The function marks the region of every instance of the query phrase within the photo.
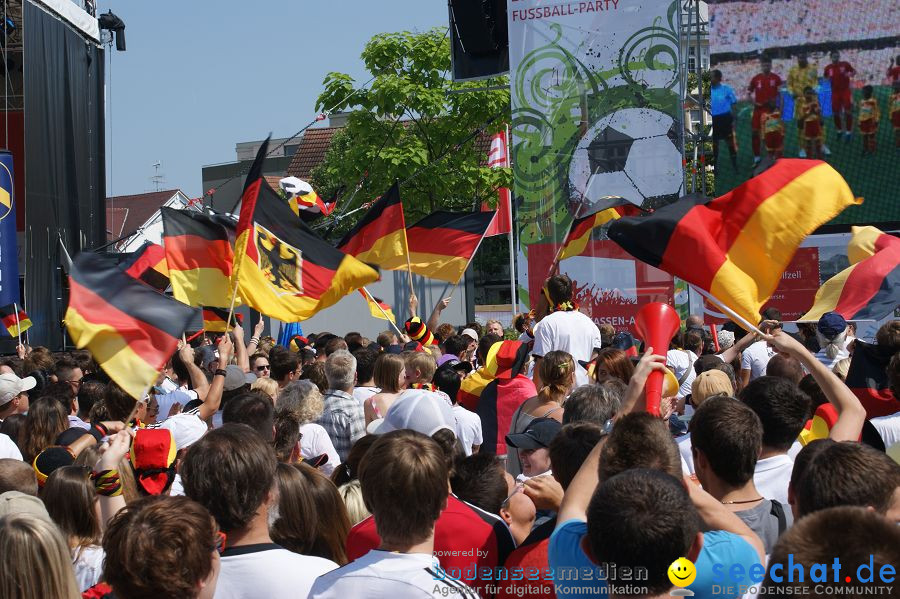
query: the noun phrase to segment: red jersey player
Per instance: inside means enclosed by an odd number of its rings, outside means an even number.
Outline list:
[[[846,61],[841,61],[839,52],[835,50],[830,53],[831,63],[824,68],[824,77],[831,81],[831,98],[833,117],[839,140],[842,133],[842,124],[841,117],[843,113],[846,129],[843,133],[846,141],[850,139],[853,126],[852,111],[852,94],[850,86],[850,76],[856,73],[855,69]]]
[[[753,96],[754,109],[751,122],[752,136],[752,146],[754,157],[754,165],[760,161],[760,141],[761,119],[768,109],[766,107],[769,101],[776,101],[778,97],[778,91],[783,82],[780,76],[771,72],[772,62],[767,56],[760,59],[761,72],[751,79],[748,90]]]
[[[889,68],[887,72],[887,76],[891,84],[895,82],[900,81],[900,56],[897,56],[895,60],[891,62],[891,66]]]

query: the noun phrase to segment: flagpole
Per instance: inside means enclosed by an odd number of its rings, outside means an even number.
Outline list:
[[[231,321],[233,316],[236,299],[237,291],[238,287],[235,284],[230,304],[229,313],[225,325],[225,329],[224,334],[228,334]]]
[[[518,306],[516,288],[517,283],[516,274],[516,261],[514,253],[514,246],[513,231],[514,227],[512,203],[513,202],[512,189],[506,188],[507,195],[508,213],[510,228],[508,234],[508,238],[510,269],[511,312],[512,319],[511,324],[514,322]],[[506,167],[511,168],[510,139],[510,134],[509,125],[506,123],[505,132],[505,139]]]
[[[17,305],[14,301],[14,309],[16,324],[18,340],[18,345],[22,345],[21,332]]]
[[[767,336],[757,326],[751,323],[709,293],[695,286],[691,285],[689,286],[704,297],[715,304],[733,319],[743,326],[746,330],[754,332],[764,337]]]
[[[374,296],[370,293],[368,289],[364,285],[363,289],[368,299],[377,306],[384,316],[386,321],[387,320],[398,334],[398,335],[402,336],[403,334],[399,328],[393,320],[391,320],[386,312],[381,306],[379,302],[375,300]]]

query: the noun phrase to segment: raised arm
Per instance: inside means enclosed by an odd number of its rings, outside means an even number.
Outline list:
[[[619,417],[634,411],[645,411],[646,407],[644,389],[647,379],[652,372],[657,371],[664,371],[666,367],[666,357],[653,354],[653,348],[648,348],[638,363],[631,378],[623,400],[621,409],[619,413]]]
[[[197,394],[199,399],[204,400],[207,395],[209,388],[209,383],[204,372],[194,363],[194,351],[190,344],[185,343],[179,349],[179,356],[188,371],[192,388]]]
[[[437,302],[426,324],[427,327],[430,331],[435,332],[439,326],[439,322],[442,311],[449,305],[451,298],[447,297]]]
[[[221,402],[225,377],[221,374],[216,374],[213,378],[212,382],[209,386],[208,391],[199,409],[198,416],[205,421],[209,420],[219,409]],[[230,361],[233,351],[233,345],[228,335],[223,335],[218,346],[220,365],[226,365]]]
[[[248,356],[254,354],[258,348],[261,336],[265,327],[264,317],[260,314],[260,319],[255,325],[253,334],[247,347],[247,352]]]
[[[831,429],[829,436],[833,441],[858,441],[866,418],[866,412],[859,400],[845,384],[830,370],[824,365],[800,343],[796,339],[778,329],[770,337],[768,342],[780,352],[787,354],[797,359],[814,378],[826,397],[838,413],[838,420]]]
[[[246,373],[250,371],[249,356],[247,349],[244,342],[244,332],[240,324],[236,324],[232,331],[234,335],[234,353],[236,364]],[[222,362],[220,357],[220,363],[224,369],[227,363]]]
[[[95,465],[93,471],[93,478],[97,489],[101,528],[105,529],[107,524],[126,504],[121,488],[118,471],[130,448],[134,432],[128,428],[118,432],[110,438],[109,444]]]

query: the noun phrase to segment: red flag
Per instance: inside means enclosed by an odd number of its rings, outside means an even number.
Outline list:
[[[498,188],[497,214],[486,232],[485,237],[509,234],[512,227],[511,204],[511,197],[509,188]],[[505,131],[501,131],[492,137],[488,160],[488,166],[494,168],[510,167],[507,139]],[[494,211],[486,202],[482,202],[481,211]]]

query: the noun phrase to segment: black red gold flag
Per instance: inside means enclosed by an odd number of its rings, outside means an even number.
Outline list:
[[[495,215],[494,212],[459,213],[439,211],[429,215],[407,228],[406,232],[411,270],[420,275],[453,283],[457,283],[462,277],[471,259],[477,250]]]
[[[206,306],[229,307],[232,294],[231,277],[233,265],[233,253],[226,228],[209,216],[194,210],[179,210],[163,207],[161,211],[164,229],[163,240],[173,296],[180,301],[193,306]]]

